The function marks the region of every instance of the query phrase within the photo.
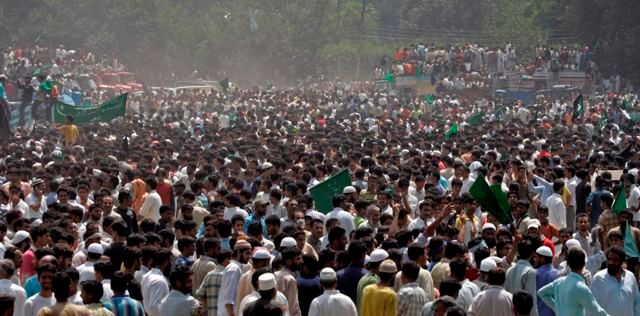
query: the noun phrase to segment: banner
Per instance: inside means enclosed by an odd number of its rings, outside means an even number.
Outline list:
[[[24,110],[24,121],[22,125],[20,125],[20,102],[9,102],[11,115],[9,120],[11,132],[15,132],[19,128],[28,130],[32,127],[34,123],[32,114],[31,109],[31,104],[27,105]]]
[[[127,98],[128,94],[126,93],[121,95],[96,106],[88,107],[79,107],[67,104],[58,101],[53,107],[53,122],[64,125],[66,116],[71,115],[74,119],[74,124],[78,125],[99,122],[109,122],[118,117],[125,115]]]
[[[332,202],[333,197],[338,194],[342,194],[344,188],[351,185],[351,180],[347,169],[344,170],[311,188],[310,193],[314,201],[316,210],[322,213],[326,214],[332,211],[333,207]]]

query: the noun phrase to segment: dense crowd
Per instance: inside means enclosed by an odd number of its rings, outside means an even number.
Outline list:
[[[634,97],[623,103],[616,95],[586,101],[584,113],[576,114],[572,101],[540,98],[528,107],[495,99],[459,99],[453,96],[435,96],[432,101],[391,96],[382,91],[337,88],[332,91],[278,90],[243,90],[183,93],[156,92],[130,96],[127,115],[111,122],[77,126],[69,116],[65,125],[55,126],[38,121],[31,135],[13,134],[0,145],[1,208],[0,239],[0,314],[17,316],[70,315],[122,316],[239,315],[585,315],[640,315],[637,250],[640,245],[639,127],[627,113],[638,106]],[[309,190],[345,168],[352,182],[337,195],[324,197],[334,208],[323,214]],[[476,182],[493,185],[505,199],[512,221],[506,222],[495,216],[497,210],[480,207],[480,197],[473,193]],[[626,206],[619,211],[620,195]]]

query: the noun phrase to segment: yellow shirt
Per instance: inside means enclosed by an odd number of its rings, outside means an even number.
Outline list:
[[[397,296],[394,290],[389,287],[379,286],[377,283],[366,286],[363,292],[361,311],[361,316],[396,316],[397,312]]]
[[[75,143],[79,137],[79,132],[76,126],[72,124],[66,124],[59,128],[59,131],[63,134],[64,140],[66,145],[69,145]]]

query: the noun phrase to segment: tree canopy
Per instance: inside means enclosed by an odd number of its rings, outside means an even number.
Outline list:
[[[640,78],[635,69],[639,61],[632,57],[640,44],[640,26],[635,22],[640,14],[640,3],[618,0],[319,0],[276,0],[262,1],[240,0],[109,0],[22,0],[0,7],[0,46],[63,45],[75,48],[85,48],[106,56],[117,55],[129,66],[142,73],[171,72],[183,75],[196,70],[213,78],[222,70],[237,81],[255,84],[266,80],[288,82],[311,75],[323,74],[345,78],[371,78],[371,68],[383,54],[389,55],[397,47],[420,41],[442,45],[457,45],[467,43],[501,46],[508,42],[513,43],[521,52],[531,52],[534,46],[548,41],[554,32],[572,35],[561,39],[563,44],[594,47],[600,68],[604,73],[620,74],[637,82]]]

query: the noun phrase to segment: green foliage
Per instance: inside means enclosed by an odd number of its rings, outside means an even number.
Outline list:
[[[396,47],[419,42],[453,45],[473,43],[503,47],[506,42],[514,43],[520,57],[531,52],[534,45],[546,41],[548,33],[556,29],[573,30],[582,42],[596,47],[596,60],[606,73],[620,73],[638,82],[638,75],[633,72],[640,64],[635,56],[640,40],[640,2],[621,0],[301,0],[183,0],[179,1],[163,0],[19,0],[0,7],[0,46],[57,45],[94,50],[101,57],[115,54],[140,73],[173,72],[183,76],[197,68],[201,74],[216,77],[219,71],[226,71],[233,80],[243,83],[260,83],[270,80],[278,84],[320,73],[350,78],[355,77],[358,64],[360,78],[371,79],[371,70],[382,55],[390,55]],[[253,16],[257,29],[250,27]]]

